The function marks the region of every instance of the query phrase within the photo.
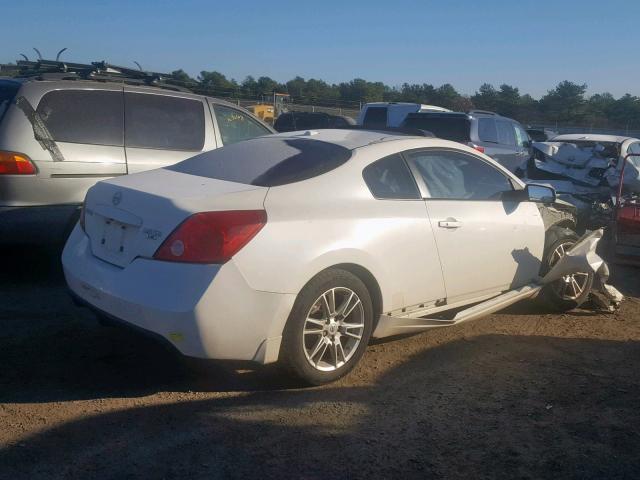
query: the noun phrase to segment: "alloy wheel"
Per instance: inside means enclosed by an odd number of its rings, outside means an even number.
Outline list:
[[[342,367],[352,358],[361,342],[365,327],[364,318],[365,313],[361,300],[353,290],[343,287],[336,287],[326,291],[315,300],[306,317],[303,333],[303,345],[305,356],[310,365],[319,371],[333,371]]]

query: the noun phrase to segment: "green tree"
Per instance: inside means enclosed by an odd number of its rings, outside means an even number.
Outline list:
[[[587,88],[587,84],[577,84],[566,80],[561,82],[553,89],[548,92],[540,101],[541,109],[549,120],[562,122],[578,122],[583,119],[585,112],[585,93]]]

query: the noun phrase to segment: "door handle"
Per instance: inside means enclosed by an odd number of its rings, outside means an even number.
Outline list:
[[[462,222],[460,222],[453,218],[447,218],[446,220],[438,222],[438,226],[441,228],[452,229],[456,229],[461,227],[462,226]]]

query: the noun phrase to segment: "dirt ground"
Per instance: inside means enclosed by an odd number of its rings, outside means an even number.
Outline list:
[[[370,346],[360,366],[343,381],[321,388],[301,389],[291,385],[273,367],[239,371],[226,364],[188,364],[152,341],[124,331],[99,326],[88,311],[75,307],[68,297],[57,261],[42,253],[27,255],[15,251],[0,258],[0,478],[71,478],[283,478],[640,478],[640,269],[614,269],[613,283],[629,296],[617,314],[600,314],[584,309],[565,315],[551,315],[530,302],[469,324]]]

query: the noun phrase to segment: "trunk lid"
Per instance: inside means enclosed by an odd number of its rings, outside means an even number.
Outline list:
[[[202,177],[164,169],[160,169],[100,182],[90,189],[85,203],[85,230],[89,238],[93,254],[100,259],[124,268],[137,257],[152,257],[158,248],[180,223],[194,213],[210,211],[262,209],[268,188]]]

